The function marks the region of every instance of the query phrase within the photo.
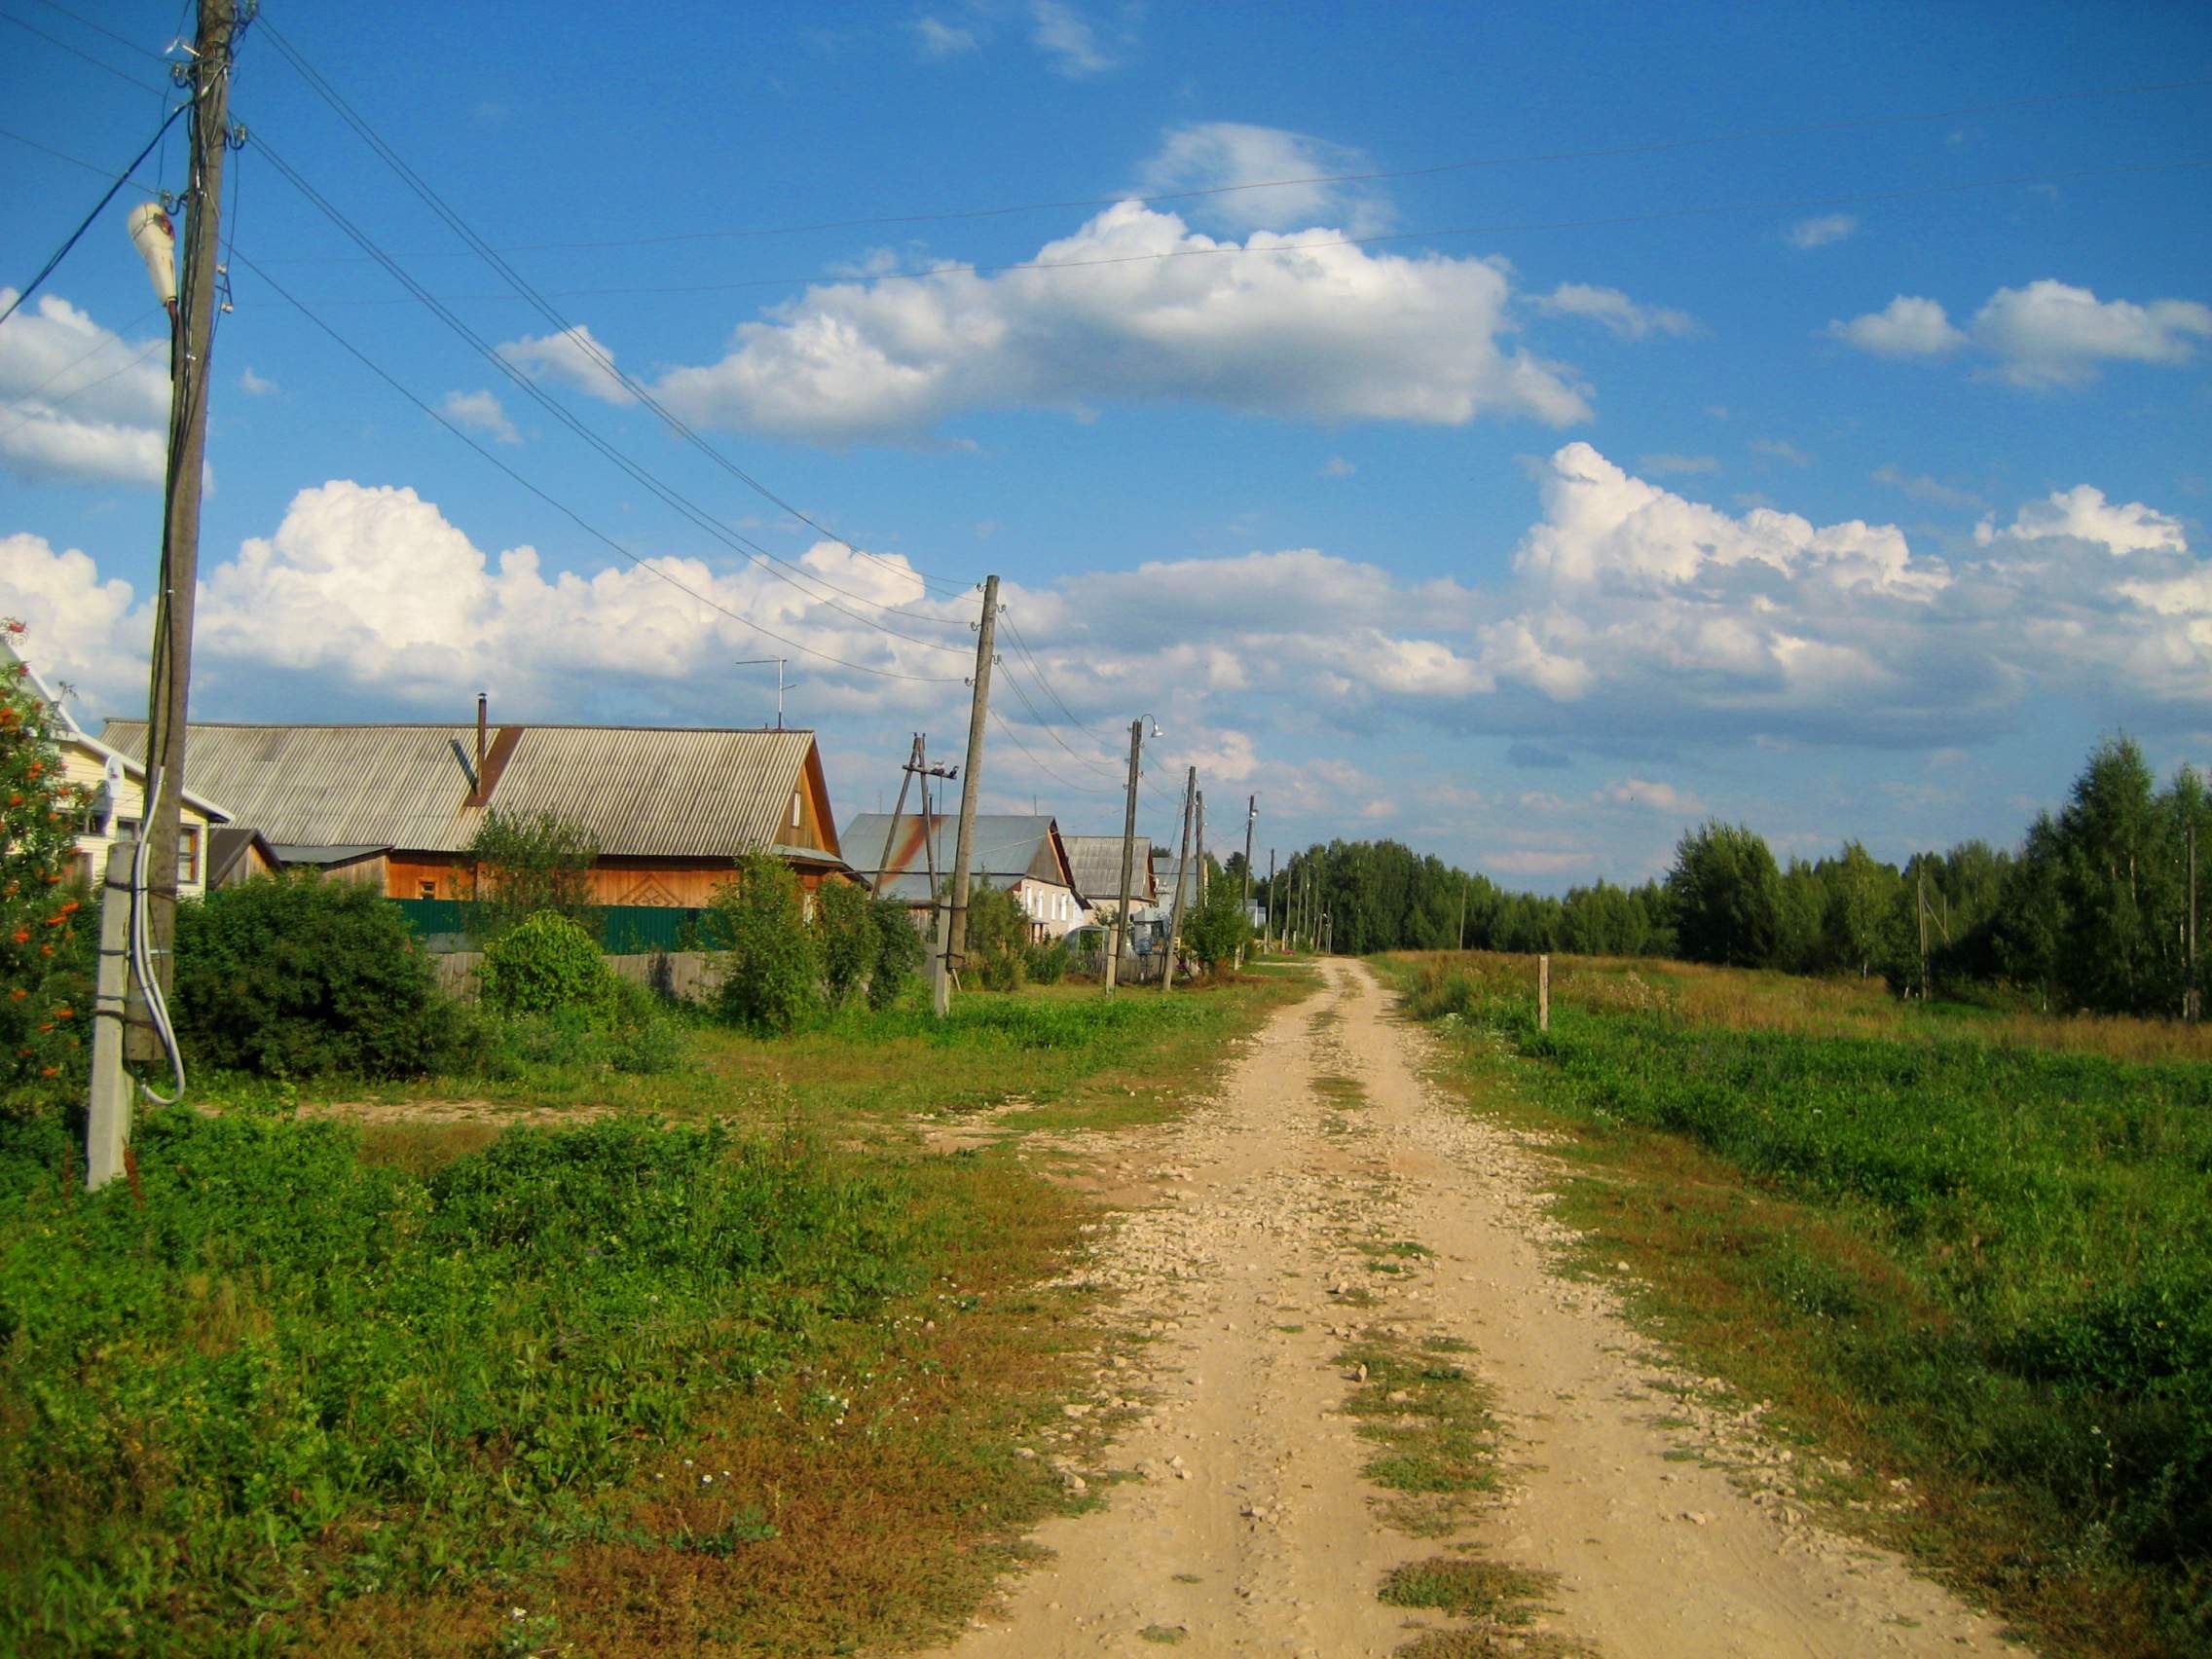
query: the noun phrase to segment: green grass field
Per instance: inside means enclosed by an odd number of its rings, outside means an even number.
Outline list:
[[[918,1641],[964,1618],[1030,1520],[1070,1500],[1048,1461],[1015,1456],[1080,1384],[1085,1307],[1072,1292],[1040,1288],[1078,1247],[1088,1207],[1006,1152],[927,1153],[908,1120],[1044,1093],[1095,1128],[1167,1111],[1289,987],[1252,982],[1165,1000],[1048,994],[967,997],[947,1027],[907,1012],[859,1016],[781,1044],[691,1028],[675,1073],[638,1078],[558,1050],[503,1081],[489,1119],[426,1121],[436,1086],[373,1091],[340,1080],[284,1089],[215,1079],[219,1117],[171,1110],[141,1122],[133,1179],[88,1198],[69,1181],[57,1129],[0,1129],[0,1651],[27,1654],[487,1654],[560,1651],[587,1632],[592,1653],[816,1654]],[[325,1097],[351,1102],[341,1121],[299,1121]],[[504,1108],[532,1108],[532,1124],[503,1128]]]
[[[1706,1362],[1793,1408],[1797,1419],[1885,1475],[1912,1479],[1924,1497],[1889,1530],[1925,1548],[2059,1651],[2148,1654],[2212,1651],[2212,1074],[2195,1034],[2176,1031],[2158,1057],[2160,1028],[2099,1021],[2069,1049],[2063,1022],[2021,1023],[1892,1004],[1857,985],[1813,991],[1788,981],[1640,964],[1564,963],[1557,972],[1551,1030],[1536,1030],[1528,962],[1482,956],[1394,960],[1413,1012],[1456,1031],[1456,1064],[1482,1099],[1513,1101],[1572,1134],[1568,1213],[1654,1284],[1653,1311]],[[1501,1070],[1500,1048],[1535,1065]]]

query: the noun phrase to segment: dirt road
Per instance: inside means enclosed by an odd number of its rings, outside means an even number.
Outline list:
[[[1890,1557],[1824,1530],[1790,1499],[1787,1454],[1761,1444],[1748,1423],[1694,1403],[1697,1388],[1626,1325],[1603,1287],[1560,1279],[1546,1266],[1561,1235],[1543,1213],[1541,1153],[1428,1091],[1417,1070],[1421,1032],[1391,1019],[1386,995],[1359,964],[1326,962],[1322,993],[1277,1014],[1232,1068],[1219,1097],[1135,1145],[1126,1133],[1099,1144],[1157,1183],[1158,1201],[1130,1210],[1107,1231],[1087,1272],[1123,1292],[1120,1307],[1156,1340],[1130,1343],[1101,1379],[1105,1399],[1136,1408],[1109,1461],[1133,1478],[1101,1485],[1102,1508],[1048,1525],[1037,1536],[1054,1559],[1008,1586],[1002,1604],[946,1652],[968,1659],[1110,1653],[1382,1655],[1455,1625],[1450,1617],[1382,1604],[1376,1593],[1390,1568],[1472,1544],[1481,1557],[1554,1576],[1533,1629],[1552,1642],[1533,1650],[1658,1659],[1674,1656],[2014,1653],[1985,1621]],[[1360,1381],[1343,1360],[1348,1340],[1378,1330],[1417,1343],[1456,1337],[1492,1392],[1502,1433],[1506,1490],[1449,1538],[1407,1536],[1386,1525],[1361,1469],[1375,1454],[1345,1408]],[[1377,1239],[1404,1247],[1378,1272]]]

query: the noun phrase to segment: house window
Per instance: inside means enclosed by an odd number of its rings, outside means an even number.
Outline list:
[[[418,886],[418,898],[424,900],[434,900],[436,896],[436,885],[434,880],[425,878],[419,881]]]
[[[801,795],[795,791],[792,798],[791,826],[794,830],[801,827]]]
[[[196,828],[180,828],[177,846],[177,880],[180,885],[198,884],[200,880],[200,830]]]

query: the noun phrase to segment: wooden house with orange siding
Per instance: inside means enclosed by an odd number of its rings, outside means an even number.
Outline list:
[[[765,848],[792,865],[810,895],[828,877],[847,874],[817,745],[812,731],[491,723],[481,698],[476,724],[192,724],[186,744],[187,782],[225,801],[237,821],[257,828],[280,863],[373,886],[393,900],[451,900],[469,896],[468,846],[489,812],[525,820],[544,814],[590,834],[600,849],[592,873],[593,902],[606,906],[703,907],[745,852]],[[103,740],[128,756],[143,753],[145,721],[110,719]]]

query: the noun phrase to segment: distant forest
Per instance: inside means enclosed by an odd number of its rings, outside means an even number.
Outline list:
[[[1996,849],[1978,840],[1914,856],[1900,868],[1871,857],[1856,839],[1821,861],[1779,864],[1763,838],[1748,827],[1710,822],[1682,836],[1667,877],[1628,889],[1602,881],[1556,898],[1510,892],[1392,841],[1335,841],[1293,855],[1274,882],[1276,917],[1310,878],[1340,952],[1465,946],[1505,951],[1656,956],[1816,975],[1881,976],[1899,995],[2011,996],[2045,1009],[2178,1016],[2203,977],[2194,963],[2194,841],[2212,857],[2212,807],[2201,776],[2185,766],[2162,791],[2134,742],[2116,736],[2094,749],[2058,815],[2039,815],[2016,850]]]

